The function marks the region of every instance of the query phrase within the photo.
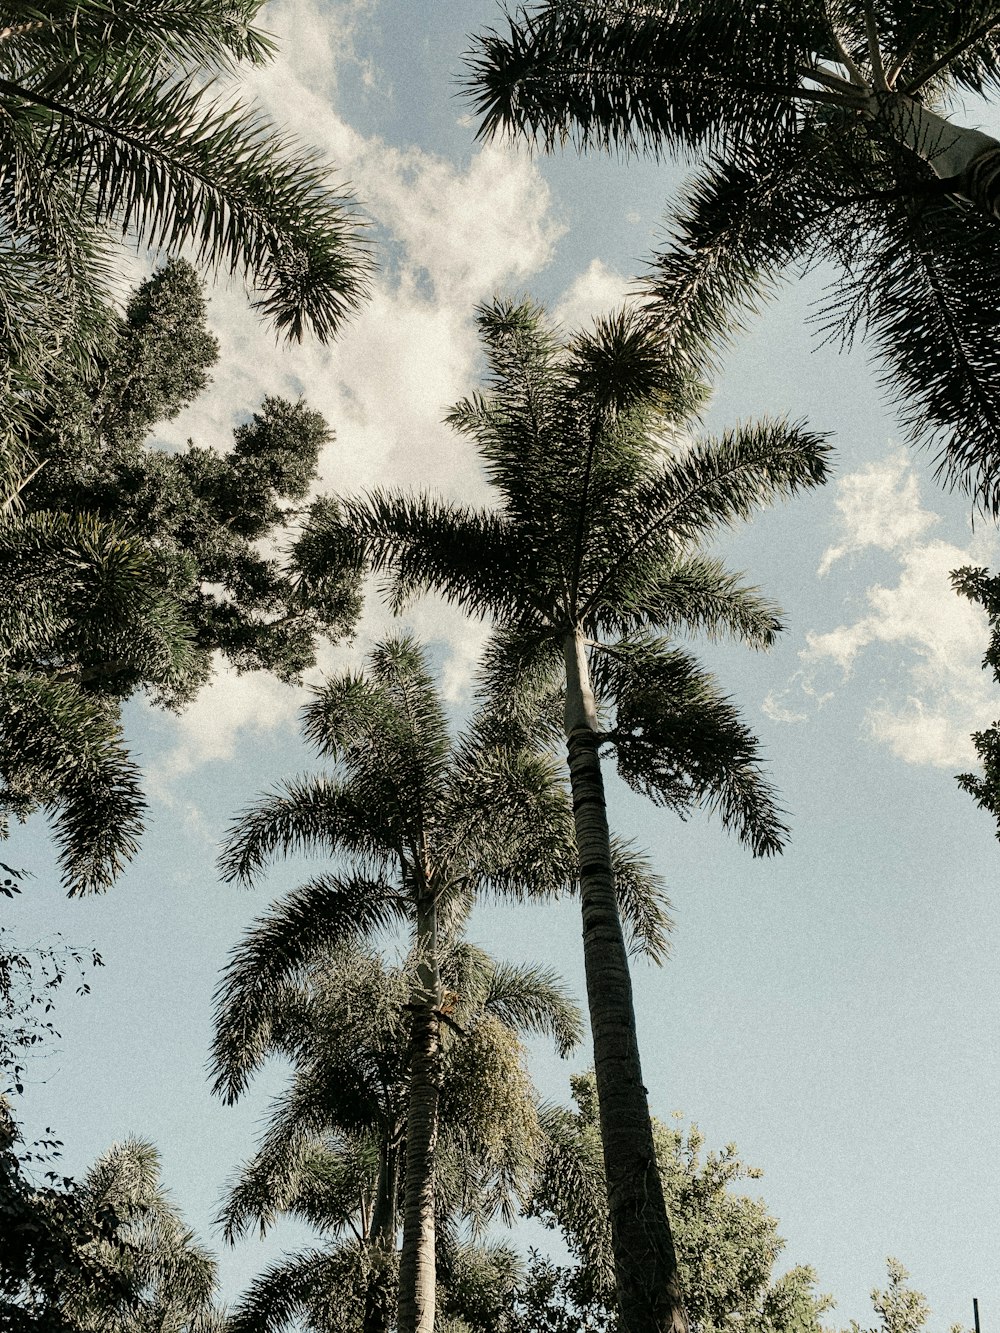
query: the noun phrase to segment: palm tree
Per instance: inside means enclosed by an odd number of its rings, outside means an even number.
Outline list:
[[[0,37],[0,330],[5,408],[26,412],[46,359],[67,338],[85,348],[101,326],[101,296],[107,293],[110,259],[105,228],[112,227],[160,249],[190,248],[201,261],[243,275],[254,288],[256,306],[276,329],[297,340],[308,327],[322,340],[331,337],[364,293],[369,265],[351,195],[331,187],[327,166],[277,131],[255,108],[211,95],[204,74],[228,73],[242,63],[260,65],[273,54],[274,44],[252,24],[261,0],[155,0],[140,7],[118,0],[54,0],[42,9],[27,0],[14,0],[6,7]]]
[[[599,756],[602,745],[613,745],[622,777],[662,805],[681,811],[706,802],[760,854],[778,851],[785,831],[759,768],[756,741],[695,659],[660,635],[692,630],[733,634],[759,647],[770,643],[779,628],[774,608],[715,560],[696,551],[698,540],[774,498],[816,485],[827,476],[827,448],[818,436],[778,421],[738,428],[716,441],[685,444],[679,426],[698,399],[689,382],[663,365],[660,344],[635,316],[619,314],[562,347],[532,305],[497,302],[478,312],[490,374],[489,391],[458,403],[448,419],[475,440],[497,495],[497,507],[476,512],[431,497],[381,491],[346,503],[344,520],[316,511],[315,550],[340,557],[353,539],[374,571],[387,574],[393,606],[430,588],[498,626],[484,666],[487,693],[500,714],[526,717],[541,700],[550,719],[553,691],[565,691],[564,720],[578,853],[587,985],[623,1329],[636,1333],[684,1326],[671,1236],[653,1156],[648,1106],[639,1061],[627,954],[622,934]]]
[[[420,648],[410,639],[383,642],[372,653],[367,674],[329,679],[304,711],[306,734],[322,754],[339,763],[339,774],[288,782],[243,813],[228,835],[221,863],[224,877],[252,883],[269,857],[303,848],[321,848],[338,855],[345,869],[318,877],[276,906],[230,963],[222,987],[238,998],[234,1022],[244,1026],[250,1051],[271,994],[308,961],[345,938],[368,939],[383,927],[402,924],[410,931],[414,968],[407,1007],[410,1017],[399,1317],[400,1333],[430,1333],[434,1316],[434,1236],[435,1150],[439,1129],[442,1021],[447,1023],[449,1001],[442,983],[440,936],[456,929],[478,892],[493,891],[516,899],[572,889],[578,876],[568,804],[548,762],[535,754],[510,752],[493,743],[487,727],[472,727],[458,743],[451,743],[442,706]],[[657,882],[634,851],[620,848],[626,896],[640,943],[655,955],[663,951],[666,919]],[[230,1099],[241,1091],[243,1074],[223,1087]]]
[[[271,1053],[285,1054],[294,1064],[293,1083],[272,1107],[268,1127],[255,1158],[242,1168],[221,1215],[228,1240],[256,1225],[264,1232],[278,1213],[291,1213],[322,1229],[332,1240],[325,1248],[286,1258],[255,1282],[233,1315],[239,1333],[273,1333],[298,1312],[317,1328],[332,1325],[331,1310],[371,1333],[387,1330],[392,1318],[391,1280],[395,1273],[399,1169],[406,1131],[408,1002],[412,967],[387,969],[376,955],[344,943],[310,966],[299,981],[274,990],[258,1031],[248,1032],[240,1017],[240,990],[220,992],[213,1061],[218,1087],[237,1085]],[[498,1207],[506,1213],[529,1196],[540,1134],[531,1086],[524,1073],[518,1033],[548,1031],[563,1051],[579,1039],[579,1015],[552,977],[535,969],[503,967],[469,944],[459,942],[443,950],[442,975],[453,1001],[443,1041],[435,1200],[437,1260],[449,1277],[464,1252],[455,1224],[461,1219],[480,1227]],[[253,929],[240,948],[252,949]]]
[[[989,3],[900,4],[893,0],[732,3],[727,0],[546,0],[511,17],[508,32],[482,35],[471,56],[471,90],[482,116],[481,134],[506,130],[540,139],[547,147],[571,137],[581,146],[655,155],[674,150],[708,155],[673,222],[674,238],[656,258],[646,284],[676,355],[693,355],[703,366],[713,343],[739,326],[740,316],[771,291],[789,264],[830,260],[841,270],[821,327],[848,340],[859,326],[869,328],[913,440],[938,450],[942,476],[967,488],[982,507],[1000,514],[1000,352],[995,317],[1000,291],[996,220],[1000,215],[1000,142],[946,118],[949,101],[996,91],[1000,77],[1000,9]]]

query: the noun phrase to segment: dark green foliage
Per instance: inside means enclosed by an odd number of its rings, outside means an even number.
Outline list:
[[[0,1104],[0,1326],[8,1333],[128,1333],[221,1333],[224,1318],[214,1305],[215,1263],[184,1225],[159,1182],[159,1156],[150,1144],[136,1141],[114,1146],[78,1183],[49,1169],[44,1186],[34,1182],[25,1163],[51,1161],[52,1141],[38,1149],[18,1152],[19,1133],[6,1105]]]
[[[266,669],[291,682],[314,663],[318,636],[342,637],[360,610],[357,576],[342,566],[328,566],[306,591],[292,563],[258,548],[280,538],[314,479],[320,451],[331,437],[323,419],[304,405],[269,397],[250,420],[237,427],[229,453],[196,446],[172,455],[144,444],[159,422],[172,418],[207,385],[218,347],[207,329],[202,284],[189,265],[176,260],[138,287],[122,320],[112,316],[86,371],[67,358],[51,370],[52,405],[40,415],[32,441],[36,469],[0,517],[0,694],[3,702],[0,813],[22,817],[41,805],[53,815],[67,889],[78,893],[107,886],[138,846],[144,804],[138,774],[120,735],[120,705],[139,691],[173,708],[188,702],[211,675],[216,652],[240,670]]]
[[[735,1320],[762,1333],[820,1333],[820,1317],[833,1302],[815,1292],[815,1273],[799,1266],[774,1279],[771,1272],[783,1246],[775,1221],[761,1200],[733,1192],[739,1181],[761,1175],[741,1161],[733,1144],[718,1153],[703,1154],[704,1139],[694,1126],[686,1132],[654,1121],[654,1140],[666,1202],[671,1218],[687,1312],[692,1326],[706,1333],[724,1333]],[[529,1213],[562,1232],[575,1264],[562,1268],[534,1255],[521,1296],[525,1333],[568,1333],[571,1327],[600,1331],[616,1327],[614,1278],[594,1080],[592,1074],[572,1078],[575,1109],[552,1108],[544,1121],[550,1143]]]
[[[990,622],[990,642],[983,660],[983,667],[991,671],[996,682],[1000,684],[1000,575],[993,575],[984,567],[965,567],[952,573],[952,581],[956,591],[984,609]],[[997,820],[997,837],[1000,838],[1000,721],[996,721],[991,727],[973,734],[973,742],[983,769],[981,774],[965,773],[958,776],[959,785],[973,797],[979,806]]]

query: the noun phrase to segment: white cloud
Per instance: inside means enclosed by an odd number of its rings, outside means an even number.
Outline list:
[[[580,273],[567,290],[553,312],[554,319],[570,332],[590,325],[595,316],[608,314],[623,304],[634,281],[625,277],[595,258],[584,271]]]
[[[854,676],[856,688],[870,689],[876,664],[885,673],[880,685],[881,697],[867,707],[864,724],[868,734],[905,762],[953,767],[976,761],[970,733],[991,723],[1000,709],[995,682],[980,664],[989,637],[985,612],[953,591],[949,574],[963,565],[989,563],[996,555],[994,539],[982,536],[963,547],[928,535],[939,519],[921,504],[918,480],[906,455],[898,450],[840,480],[836,502],[840,529],[837,542],[825,551],[818,571],[823,576],[844,556],[879,550],[896,559],[899,573],[895,584],[875,583],[866,589],[864,614],[824,632],[809,631],[801,667],[782,694],[769,697],[764,710],[778,721],[802,720],[791,700],[811,693],[819,706],[832,696],[819,691],[825,667],[837,666],[843,680]]]
[[[442,424],[445,411],[476,383],[479,358],[473,307],[498,291],[520,291],[551,259],[564,228],[554,215],[550,191],[530,155],[497,145],[486,146],[459,165],[417,148],[399,148],[360,133],[336,108],[339,83],[347,62],[363,68],[377,95],[390,96],[377,69],[366,64],[359,36],[375,14],[374,0],[354,0],[332,12],[310,0],[283,0],[268,7],[265,25],[282,44],[281,64],[255,74],[248,90],[294,137],[319,148],[364,203],[379,266],[370,298],[331,348],[308,340],[300,346],[282,346],[254,320],[240,283],[219,283],[211,294],[209,318],[222,346],[212,386],[199,401],[160,431],[163,442],[227,445],[233,425],[257,407],[265,393],[304,398],[325,416],[337,437],[321,458],[319,490],[349,492],[375,485],[430,489],[462,502],[484,504],[489,495],[473,447]],[[294,725],[297,696],[268,677],[223,674],[178,721],[178,746],[163,770],[174,773],[231,753],[238,734]],[[445,645],[442,689],[454,701],[466,692],[487,630],[452,609],[430,600],[420,603],[406,620],[424,640],[438,639]],[[352,648],[324,655],[324,662],[358,661],[376,638],[399,629],[371,599]],[[595,261],[569,294],[576,305],[617,301],[622,281]]]
[[[939,521],[938,516],[922,507],[919,496],[919,483],[904,449],[895,449],[883,459],[875,461],[841,479],[838,483],[836,505],[841,525],[841,541],[825,550],[818,572],[821,576],[827,574],[834,563],[846,555],[872,547],[888,551],[902,549],[916,542],[928,529]]]

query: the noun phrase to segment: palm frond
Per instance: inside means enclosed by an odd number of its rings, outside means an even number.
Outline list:
[[[619,773],[631,787],[681,814],[698,804],[718,813],[726,827],[737,832],[757,856],[779,852],[788,834],[771,787],[762,774],[759,744],[711,676],[686,653],[654,640],[640,641],[595,665],[595,685],[617,701],[616,725],[609,737],[615,745]]]
[[[937,451],[939,476],[947,483],[967,491],[978,505],[995,518],[1000,512],[1000,346],[994,313],[1000,300],[1000,270],[992,224],[943,201],[912,204],[902,201],[881,209],[881,225],[871,227],[865,254],[859,254],[840,312],[868,321],[886,365],[883,381],[900,406],[912,441]]]
[[[322,340],[329,339],[364,295],[369,267],[352,198],[329,187],[329,170],[316,158],[281,137],[259,112],[208,98],[206,91],[121,54],[115,62],[96,66],[81,57],[0,80],[0,110],[20,124],[49,171],[71,179],[76,200],[87,201],[93,221],[134,228],[146,243],[156,248],[192,247],[200,260],[243,274],[259,293],[255,304],[282,334],[299,340],[308,326]],[[30,207],[39,200],[40,182],[25,174],[8,151],[4,165],[11,176],[10,190]]]
[[[616,894],[623,925],[631,952],[644,954],[655,963],[663,963],[669,955],[673,922],[670,911],[671,905],[661,878],[652,868],[649,858],[629,842],[612,836],[611,845]]]
[[[387,589],[390,605],[398,611],[416,595],[433,587],[449,600],[476,617],[484,618],[515,609],[517,584],[526,553],[518,549],[504,520],[496,514],[456,508],[426,495],[413,497],[400,492],[374,491],[361,500],[344,501],[347,518],[360,537],[373,570],[388,574]]]
[[[232,952],[216,992],[217,1037],[213,1048],[214,1090],[231,1102],[240,1097],[250,1074],[268,1054],[272,1038],[272,1015],[275,993],[285,982],[296,979],[315,960],[344,941],[361,940],[406,917],[409,906],[384,881],[324,875],[287,895],[256,923]]]
[[[666,147],[703,147],[735,140],[740,123],[779,123],[791,114],[798,81],[796,68],[808,55],[816,17],[812,7],[777,2],[749,10],[717,0],[691,7],[665,3],[631,6],[551,0],[529,9],[518,9],[503,34],[493,30],[479,36],[465,60],[470,73],[465,88],[480,119],[479,136],[486,137],[502,132],[535,139],[548,148],[570,141],[583,148],[659,154]]]
[[[13,671],[0,688],[2,698],[4,754],[0,764],[4,787],[0,792],[0,805],[8,809],[43,804],[52,816],[62,881],[70,896],[106,890],[137,850],[146,804],[141,790],[139,770],[123,747],[116,710],[83,693],[77,681],[44,679]]]
[[[324,777],[309,777],[286,782],[243,811],[225,835],[218,865],[223,878],[252,885],[268,862],[277,855],[286,856],[296,852],[341,852],[355,858],[379,874],[388,864],[394,849],[383,844],[376,812],[362,808],[346,782]]]
[[[583,1030],[579,1008],[570,1000],[564,985],[553,970],[526,965],[500,964],[495,965],[482,1003],[485,1011],[491,1013],[507,1027],[518,1033],[547,1035],[553,1037],[560,1055],[566,1056],[582,1040]]]
[[[609,632],[625,637],[638,631],[657,630],[672,634],[703,634],[712,639],[723,635],[735,637],[752,646],[769,648],[782,628],[779,609],[756,588],[745,585],[738,574],[726,569],[721,560],[699,554],[667,556],[657,573],[642,563],[638,571],[624,568],[618,598],[607,597],[593,630],[603,634]]]

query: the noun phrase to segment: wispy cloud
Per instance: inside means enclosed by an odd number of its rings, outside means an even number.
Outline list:
[[[989,635],[985,613],[952,590],[950,572],[964,565],[988,563],[997,556],[995,539],[981,536],[963,547],[932,536],[939,517],[922,505],[918,478],[905,452],[895,449],[884,458],[840,479],[836,501],[840,529],[836,540],[824,553],[817,573],[825,577],[845,558],[881,550],[896,560],[898,575],[893,584],[875,583],[864,590],[864,613],[829,630],[807,632],[800,668],[783,692],[769,697],[764,710],[777,721],[800,722],[834,695],[829,668],[839,667],[840,683],[852,678],[855,687],[880,696],[866,708],[864,724],[870,736],[906,762],[954,767],[974,761],[971,732],[990,723],[998,710],[996,687],[980,665]],[[891,650],[896,669],[885,672],[876,687],[873,655],[879,648]]]
[[[464,503],[485,504],[489,494],[473,447],[443,424],[444,413],[476,383],[480,361],[473,308],[499,291],[522,291],[551,261],[564,229],[535,158],[506,146],[487,145],[460,165],[415,147],[396,147],[360,132],[339,108],[344,75],[360,70],[374,97],[393,95],[361,43],[378,18],[377,0],[350,0],[333,11],[310,0],[282,0],[267,7],[266,26],[280,40],[281,62],[254,75],[249,90],[278,123],[327,157],[364,203],[378,266],[370,299],[332,347],[279,345],[253,318],[240,284],[219,282],[211,294],[210,321],[222,346],[211,389],[160,433],[165,444],[181,445],[187,440],[224,447],[234,424],[246,418],[267,394],[302,397],[323,414],[337,436],[320,461],[320,491],[349,493],[374,485],[434,491]],[[262,674],[241,676],[224,669],[176,723],[176,743],[160,766],[163,781],[231,753],[239,735],[294,729],[303,695]],[[374,641],[405,626],[442,649],[442,687],[447,699],[458,702],[467,694],[488,629],[436,599],[423,599],[395,622],[372,595],[352,643],[323,652],[324,668],[358,665]],[[596,260],[585,265],[552,314],[572,328],[621,303],[628,281]]]

